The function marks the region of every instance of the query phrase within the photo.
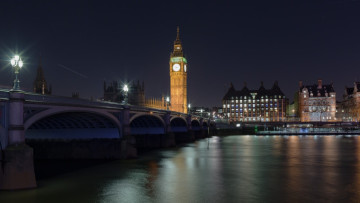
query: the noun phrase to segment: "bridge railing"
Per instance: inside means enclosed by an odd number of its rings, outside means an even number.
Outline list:
[[[48,103],[55,104],[61,104],[82,105],[89,106],[104,107],[108,107],[123,108],[123,105],[118,103],[102,101],[95,101],[84,99],[78,98],[64,97],[60,96],[44,95],[26,92],[25,94],[24,92],[24,97],[25,101],[30,102],[34,102],[45,103],[50,104]]]
[[[4,89],[0,89],[0,99],[8,99],[9,97],[9,91]]]
[[[29,92],[23,92],[24,96],[25,102],[42,103],[46,104],[63,105],[65,104],[72,105],[86,106],[95,107],[113,108],[122,109],[126,106],[120,103],[105,101],[85,99],[60,96],[49,95],[45,95]],[[127,106],[133,111],[151,112],[156,113],[163,113],[168,112],[168,110],[151,108],[142,106],[135,106],[128,104]],[[9,100],[9,89],[0,89],[0,99]],[[183,113],[170,111],[172,115],[179,115],[184,117],[188,115]],[[192,115],[195,116],[197,115]]]

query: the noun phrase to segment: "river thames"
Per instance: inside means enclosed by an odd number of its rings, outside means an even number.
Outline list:
[[[360,202],[360,136],[253,136],[243,135],[238,136],[214,137],[198,141],[178,148],[154,151],[142,155],[137,159],[115,161],[90,165],[39,179],[37,189],[11,192],[5,191],[0,192],[0,202],[48,202],[162,202],[166,203],[173,202]],[[61,170],[61,161],[52,170]]]

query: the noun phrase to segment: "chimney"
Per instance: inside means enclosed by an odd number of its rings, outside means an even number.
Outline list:
[[[322,80],[318,80],[318,87],[316,88],[321,89],[322,89]]]
[[[301,81],[299,81],[299,87],[301,88],[303,86],[303,82]]]

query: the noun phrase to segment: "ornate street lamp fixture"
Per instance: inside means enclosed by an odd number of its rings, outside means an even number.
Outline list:
[[[166,100],[166,109],[169,110],[170,100],[170,99],[167,95]]]
[[[14,90],[19,91],[20,89],[20,82],[18,78],[18,75],[23,65],[23,61],[21,59],[18,55],[15,55],[14,58],[11,59],[11,64],[14,69],[16,77],[14,81],[13,91]]]
[[[128,104],[128,93],[129,89],[127,84],[125,84],[123,88],[124,98],[123,104],[124,102],[124,104]]]

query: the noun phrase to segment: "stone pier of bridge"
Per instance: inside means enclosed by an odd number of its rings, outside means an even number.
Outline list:
[[[8,134],[7,145],[5,149],[1,151],[0,170],[0,189],[5,190],[23,189],[28,188],[32,188],[36,187],[36,183],[35,176],[33,158],[33,149],[25,144],[25,131],[24,127],[23,118],[24,95],[22,92],[14,91],[9,91],[8,112]]]

